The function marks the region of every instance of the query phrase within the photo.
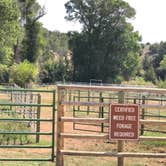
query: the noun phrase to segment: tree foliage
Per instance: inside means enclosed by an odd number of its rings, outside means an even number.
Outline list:
[[[65,4],[67,14],[66,19],[70,21],[78,21],[82,24],[83,28],[82,33],[69,33],[70,41],[69,40],[71,50],[73,51],[74,79],[78,81],[88,81],[92,78],[98,79],[102,79],[104,81],[108,81],[115,82],[118,76],[125,72],[126,68],[124,69],[125,63],[131,63],[127,61],[128,57],[134,52],[138,52],[139,48],[138,39],[139,41],[139,36],[137,32],[133,32],[133,27],[126,20],[130,18],[134,17],[135,13],[134,9],[130,7],[128,3],[121,0],[83,0],[71,0]],[[133,74],[129,72],[128,75],[129,77]],[[132,66],[131,65],[131,69],[126,69],[132,71]],[[133,54],[133,56],[137,56],[137,54]]]
[[[13,54],[13,47],[16,42],[18,35],[19,37],[20,32],[20,28],[19,21],[20,13],[17,2],[16,0],[1,0],[0,3],[0,49],[0,63],[7,64],[9,65],[11,62]]]
[[[50,60],[48,61],[42,64],[44,65],[41,66],[40,75],[39,73],[40,81],[43,83],[55,83],[57,81],[61,81],[59,80],[63,81],[65,80],[64,75],[65,77],[65,67],[63,63],[62,62],[60,63],[53,61]]]
[[[27,59],[29,62],[34,63],[35,63],[40,55],[42,55],[42,51],[45,43],[44,42],[42,31],[42,25],[38,21],[45,13],[44,11],[35,0],[27,0],[23,2],[20,2],[22,7],[22,21],[24,25],[25,29],[25,36],[23,42],[22,55],[22,59]]]
[[[9,70],[8,66],[4,64],[0,64],[0,81],[1,83],[5,83],[9,81]]]
[[[160,69],[162,70],[166,70],[166,55],[164,55],[163,58],[164,59],[160,61]]]
[[[43,35],[46,42],[45,48],[44,49],[44,53],[43,53],[46,58],[48,58],[47,55],[49,55],[51,51],[52,52],[59,54],[61,56],[63,56],[67,54],[68,50],[68,37],[66,33],[61,33],[58,31],[50,31],[44,28],[43,29]]]
[[[166,53],[166,42],[161,42],[159,43],[155,43],[151,45],[150,46],[150,50],[149,55],[152,59],[152,65],[153,63],[154,70],[158,79],[160,80],[160,79],[164,80],[166,76],[164,67],[163,64],[164,66],[164,57]]]
[[[131,52],[130,51],[123,62],[122,74],[125,80],[129,81],[130,77],[134,76],[138,73],[141,68],[141,59],[139,54],[137,53]]]
[[[158,70],[159,72],[160,70],[160,73],[161,77],[159,77],[163,80],[166,80],[166,55],[164,55],[162,61],[161,59],[160,64]]]
[[[25,25],[25,33],[26,35],[23,41],[22,56],[23,56],[22,59],[26,59],[32,63],[38,62],[37,61],[38,57],[42,55],[44,46],[45,44],[42,34],[41,23],[37,22],[32,23],[30,22]]]
[[[57,54],[56,55],[52,54],[46,61],[44,61],[40,67],[40,71],[39,76],[41,82],[46,83],[55,83],[57,81],[71,81],[72,77],[72,65],[67,57],[68,54],[64,55],[66,56],[61,56]]]

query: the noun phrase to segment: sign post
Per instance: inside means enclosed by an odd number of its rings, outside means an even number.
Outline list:
[[[112,140],[138,140],[139,136],[139,106],[135,104],[111,104],[110,107],[111,107],[110,116],[110,122],[109,135],[109,139]]]

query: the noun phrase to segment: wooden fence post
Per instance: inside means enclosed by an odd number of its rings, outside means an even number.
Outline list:
[[[64,115],[64,105],[62,103],[63,99],[64,101],[64,97],[65,95],[64,90],[59,87],[58,86],[57,94],[58,92],[57,101],[58,101],[57,104],[57,129],[56,133],[57,131],[56,138],[57,143],[56,146],[56,166],[64,166],[64,158],[62,152],[61,154],[61,150],[65,149],[64,148],[64,138],[59,135],[63,132],[64,132],[64,124],[61,120],[61,117],[65,116]]]
[[[123,152],[123,151],[124,147],[123,149],[124,145],[124,141],[120,140],[118,140],[118,143],[117,148],[118,152]],[[124,103],[124,92],[122,91],[120,91],[118,95],[118,103]],[[124,164],[124,157],[118,157],[118,166],[123,166]]]

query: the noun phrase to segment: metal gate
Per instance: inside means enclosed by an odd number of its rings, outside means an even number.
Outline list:
[[[5,89],[0,89],[0,150],[0,161],[54,161],[55,154],[54,153],[55,139],[54,134],[55,136],[55,90],[46,90],[12,89],[7,89],[3,88]]]

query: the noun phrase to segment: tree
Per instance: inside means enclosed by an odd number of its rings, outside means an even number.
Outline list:
[[[145,81],[150,81],[154,83],[156,82],[156,76],[155,71],[153,65],[153,57],[149,56],[150,55],[145,55],[142,61],[143,65],[143,68],[145,72],[144,75]]]
[[[68,48],[68,37],[66,33],[61,33],[58,31],[50,31],[44,28],[43,27],[44,36],[46,44],[44,50],[43,55],[39,58],[40,70],[39,77],[41,82],[44,83],[55,83],[55,81],[71,81],[72,75],[72,68],[71,53]]]
[[[163,58],[160,62],[160,67],[159,65],[158,71],[160,71],[160,77],[163,81],[164,80],[166,79],[166,55],[163,55]]]
[[[154,69],[155,72],[158,79],[160,80],[160,79],[164,80],[165,78],[165,70],[164,70],[162,65],[161,67],[161,62],[164,58],[164,56],[166,53],[166,42],[159,42],[161,43],[156,43],[151,45],[150,47],[150,51],[149,56],[153,57],[152,58],[152,61]]]
[[[25,30],[25,36],[23,42],[22,54],[22,58],[23,60],[26,59],[30,62],[33,63],[35,63],[40,55],[42,55],[42,51],[45,44],[44,41],[42,31],[42,25],[38,21],[45,13],[43,8],[41,8],[39,4],[35,1],[37,0],[25,0],[27,1],[22,1],[20,2],[22,7],[22,23],[24,24]]]
[[[141,62],[139,54],[132,52],[130,54],[129,52],[127,56],[123,62],[122,74],[125,80],[129,81],[129,80],[131,76],[135,76],[139,71],[141,67],[141,63],[139,62]]]
[[[60,55],[61,56],[63,56],[67,54],[68,50],[68,37],[66,33],[61,33],[58,31],[50,31],[44,28],[43,29],[43,35],[46,42],[45,48],[44,49],[44,53],[43,53],[46,58],[48,58],[47,55],[48,54],[51,52],[54,52]]]
[[[67,14],[66,19],[70,21],[79,21],[82,25],[82,33],[73,32],[69,33],[70,40],[69,45],[73,53],[74,75],[73,73],[74,80],[81,81],[88,81],[92,78],[101,79],[104,81],[116,82],[117,77],[123,73],[124,73],[123,69],[124,65],[123,62],[127,60],[131,52],[138,52],[140,48],[138,42],[140,38],[137,32],[133,32],[133,28],[130,23],[127,22],[126,19],[133,18],[135,14],[134,9],[130,7],[128,3],[121,0],[71,0],[65,4]],[[133,74],[129,73],[129,77]],[[136,54],[132,56],[137,56]]]
[[[38,57],[42,55],[43,50],[45,43],[42,35],[41,24],[42,23],[36,22],[33,23],[29,22],[25,25],[25,35],[26,35],[23,41],[22,55],[23,57],[21,58],[26,59],[32,63],[35,63],[37,61]]]
[[[17,40],[17,37],[20,36],[20,28],[19,21],[20,13],[17,2],[16,0],[1,0],[0,3],[0,41],[0,63],[10,65],[12,61],[13,51],[13,47]]]
[[[44,83],[55,83],[55,81],[71,81],[72,66],[70,60],[70,58],[68,58],[69,54],[69,53],[65,55],[67,56],[61,56],[57,54],[52,54],[48,59],[44,61],[40,67],[40,71],[39,76],[41,82]]]
[[[160,61],[160,69],[165,70],[166,70],[166,55],[164,55],[163,58],[164,59]]]
[[[154,69],[152,63],[151,63],[145,73],[145,79],[146,81],[150,81],[154,83],[156,83],[156,77]]]
[[[46,62],[41,66],[39,77],[40,77],[40,81],[43,83],[55,83],[57,81],[64,81],[65,77],[64,79],[65,73],[65,67],[61,61],[60,63],[53,61],[50,60]]]

